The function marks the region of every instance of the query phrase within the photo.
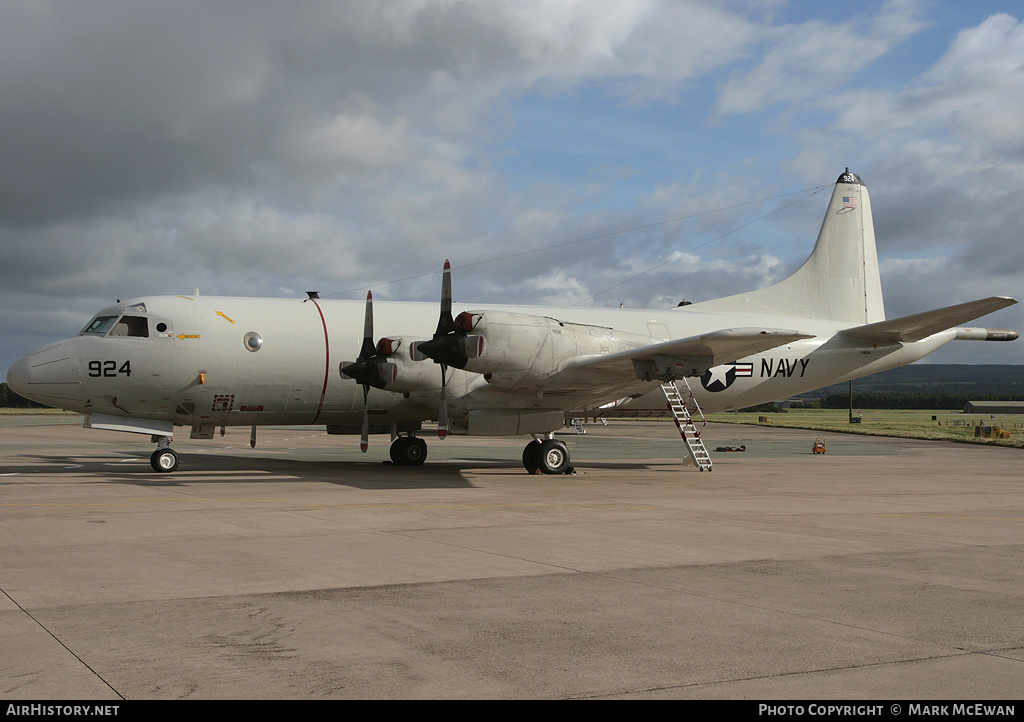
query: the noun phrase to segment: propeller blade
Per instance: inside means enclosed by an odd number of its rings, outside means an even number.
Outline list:
[[[438,420],[438,427],[437,434],[440,439],[445,439],[448,433],[447,400],[446,384],[447,366],[443,364],[441,365],[442,379],[441,396]]]
[[[360,356],[365,362],[375,355],[376,349],[373,339],[373,324],[372,291],[368,291],[366,301],[364,321],[364,336]],[[360,447],[361,453],[366,453],[368,449],[368,403],[369,383],[364,380],[363,386],[364,394]]]
[[[368,449],[368,403],[367,399],[368,395],[369,387],[364,384],[364,402],[362,420],[360,448],[361,452],[366,453]]]
[[[369,386],[384,389],[389,380],[393,381],[397,371],[381,368],[386,357],[400,347],[400,341],[392,339],[382,339],[380,344],[375,344],[373,338],[373,319],[372,292],[368,292],[365,308],[364,325],[364,334],[359,355],[353,362],[344,361],[338,366],[342,378],[351,379],[364,386],[364,392]]]
[[[451,263],[446,259],[444,266],[442,283],[441,304],[437,329],[430,340],[416,343],[413,356],[417,360],[421,357],[429,358],[442,365],[463,369],[469,359],[478,357],[483,350],[482,338],[478,336],[468,336],[468,331],[473,329],[479,320],[479,315],[463,313],[456,320],[452,315],[452,294]]]
[[[450,261],[446,259],[443,269],[441,303],[441,311],[438,329],[438,333],[447,333],[454,329],[454,321],[452,318],[452,297],[451,266]]]
[[[364,322],[364,334],[363,341],[359,355],[361,359],[368,359],[375,354],[375,344],[373,340],[373,321],[372,292],[368,291],[366,300]]]

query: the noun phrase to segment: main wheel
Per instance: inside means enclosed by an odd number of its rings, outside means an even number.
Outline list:
[[[524,467],[529,474],[535,474],[539,472],[541,463],[540,456],[541,440],[532,440],[524,449],[522,459]]]
[[[398,465],[406,465],[410,466],[421,465],[425,460],[427,456],[427,446],[424,440],[417,437],[398,437],[392,444],[390,448],[390,455],[392,462]]]
[[[570,462],[568,449],[562,441],[551,439],[534,440],[525,447],[523,454],[523,463],[528,473],[533,474],[540,472],[546,474],[564,474],[569,467]]]
[[[179,464],[179,458],[177,454],[173,449],[167,448],[163,448],[155,450],[150,458],[151,466],[156,472],[167,473],[175,471]]]
[[[563,474],[569,467],[570,459],[568,450],[564,442],[553,439],[546,439],[540,442],[540,452],[539,456],[540,466],[540,471],[545,474]]]

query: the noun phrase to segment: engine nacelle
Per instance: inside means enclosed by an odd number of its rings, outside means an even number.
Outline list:
[[[425,340],[421,338],[399,338],[393,337],[384,339],[378,344],[378,350],[387,353],[388,360],[386,364],[389,377],[386,381],[385,390],[397,393],[408,393],[420,391],[432,391],[439,390],[441,386],[441,375],[439,366],[432,363],[423,363],[413,359],[411,354],[417,342]]]
[[[411,353],[416,343],[425,340],[420,338],[386,337],[377,342],[376,349],[379,358],[387,357],[376,366],[376,374],[383,383],[382,389],[396,393],[408,393],[420,391],[433,391],[441,388],[440,368],[435,364],[424,364],[413,360]],[[343,378],[351,378],[344,373],[344,369],[349,362],[342,362],[338,368]]]
[[[459,314],[457,323],[461,329],[471,334],[468,339],[481,338],[483,342],[476,345],[478,355],[468,358],[463,368],[467,371],[484,374],[490,384],[509,387],[528,385],[532,381],[540,381],[561,370],[565,365],[581,356],[611,353],[637,348],[650,343],[650,338],[618,332],[610,328],[564,322],[548,317],[499,311],[478,311]]]

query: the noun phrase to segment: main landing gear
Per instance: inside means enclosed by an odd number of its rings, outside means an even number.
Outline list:
[[[553,475],[573,473],[570,464],[570,457],[567,447],[564,442],[555,439],[550,435],[546,439],[535,439],[526,446],[523,453],[523,464],[528,473],[533,474],[541,473]]]
[[[570,465],[570,455],[565,443],[548,434],[548,438],[536,438],[525,447],[522,458],[524,467],[529,474],[571,474],[575,472]],[[400,436],[393,441],[390,448],[390,458],[395,465],[414,466],[423,464],[427,456],[427,445],[422,439],[412,436]]]
[[[390,456],[393,463],[397,465],[410,466],[415,466],[423,464],[427,456],[427,446],[425,441],[417,437],[411,436],[399,436],[392,443],[390,449]]]
[[[566,444],[549,434],[546,438],[536,438],[525,447],[522,458],[524,467],[529,474],[571,474],[575,472],[570,465],[570,456]],[[394,439],[390,448],[390,455],[392,463],[403,466],[417,466],[423,464],[427,456],[427,445],[423,439],[412,436],[401,436]]]

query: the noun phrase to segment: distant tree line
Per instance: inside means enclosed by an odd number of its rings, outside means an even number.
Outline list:
[[[1024,364],[1014,365],[964,365],[912,364],[863,377],[855,381],[855,389],[865,393],[898,392],[917,394],[937,394],[942,393],[968,395],[971,400],[1008,400],[1008,394],[1024,394]],[[832,394],[848,393],[848,383],[843,383],[825,387],[801,396],[803,398],[823,398]],[[981,395],[985,394],[998,395],[991,398]]]
[[[46,408],[45,405],[25,398],[10,390],[6,382],[0,382],[0,408]]]
[[[920,409],[943,410],[961,410],[968,401],[1024,401],[1024,395],[935,393],[887,392],[855,392],[853,396],[853,408],[858,409]],[[847,409],[851,406],[849,392],[830,394],[820,399],[820,408],[833,409]]]
[[[769,402],[762,404],[740,409],[739,412],[752,413],[756,412],[785,413],[789,410],[781,404],[776,402]],[[808,406],[802,406],[799,404],[794,404],[794,407],[801,408],[813,408]],[[814,408],[821,408],[817,406],[813,406]]]

